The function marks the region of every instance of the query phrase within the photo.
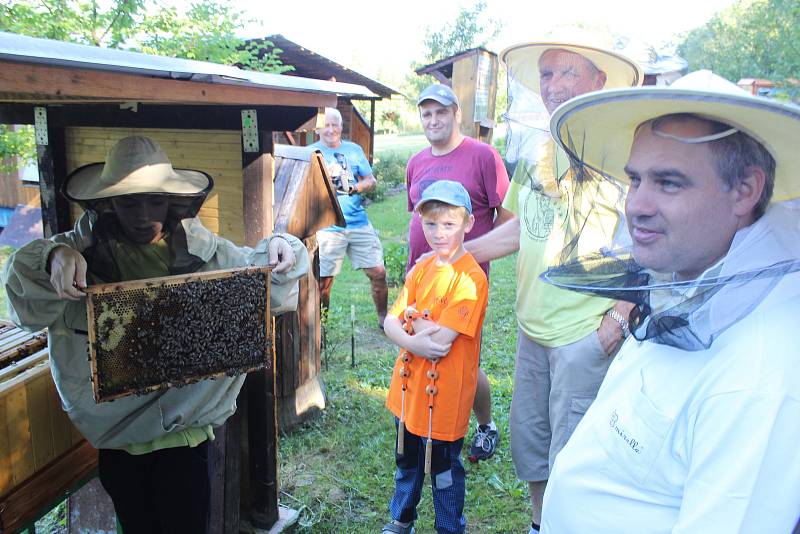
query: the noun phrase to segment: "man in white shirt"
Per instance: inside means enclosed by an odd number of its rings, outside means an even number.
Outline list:
[[[555,111],[550,129],[565,150],[585,165],[630,185],[624,208],[633,243],[630,258],[616,251],[551,269],[543,276],[558,285],[637,303],[640,318],[631,325],[633,337],[624,344],[611,366],[595,400],[555,462],[544,499],[542,533],[669,533],[792,532],[800,515],[800,363],[795,331],[800,307],[800,217],[782,201],[800,196],[800,153],[800,108],[749,96],[707,70],[688,75],[669,87],[606,91],[577,98]]]

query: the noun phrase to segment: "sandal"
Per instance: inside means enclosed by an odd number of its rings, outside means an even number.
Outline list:
[[[415,530],[412,522],[408,526],[404,526],[396,523],[393,521],[386,524],[381,530],[381,534],[415,534]]]

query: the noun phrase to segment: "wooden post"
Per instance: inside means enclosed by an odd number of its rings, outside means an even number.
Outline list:
[[[375,116],[376,106],[376,102],[374,99],[370,101],[370,151],[368,155],[369,161],[371,166],[373,163],[374,154],[375,132],[376,125]]]
[[[241,476],[241,463],[240,446],[242,419],[241,414],[238,409],[223,425],[215,430],[216,439],[209,444],[208,457],[211,493],[208,520],[208,532],[226,534],[239,534],[240,528]]]
[[[244,236],[245,245],[252,247],[272,232],[273,224],[272,206],[273,202],[273,189],[274,167],[272,132],[259,131],[259,152],[242,152],[243,170],[243,198]]]
[[[44,237],[48,238],[55,234],[66,231],[71,227],[68,202],[60,193],[60,188],[66,176],[66,154],[64,128],[58,127],[52,127],[48,125],[46,107],[36,107],[36,118],[37,161],[39,174],[39,184]]]
[[[275,397],[275,360],[274,351],[270,351],[272,358],[269,368],[249,374],[239,398],[247,403],[247,442],[246,453],[249,479],[244,486],[250,491],[243,500],[249,507],[249,515],[253,525],[259,528],[270,528],[278,519],[277,444],[277,417]],[[273,231],[273,196],[274,168],[272,132],[258,130],[258,147],[251,143],[243,145],[242,159],[243,163],[243,211],[245,234],[245,244],[252,247]]]
[[[270,529],[278,519],[277,426],[277,418],[275,396],[274,354],[270,368],[251,373],[247,376],[245,389],[247,396],[248,453],[249,481],[249,506],[250,520],[256,528]]]

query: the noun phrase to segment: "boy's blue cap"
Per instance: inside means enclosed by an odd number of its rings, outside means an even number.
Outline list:
[[[439,201],[457,207],[462,207],[466,208],[469,214],[472,214],[472,206],[469,194],[462,184],[458,182],[449,180],[439,180],[434,182],[423,191],[420,199],[415,206],[415,211],[419,211],[426,202],[434,200]]]

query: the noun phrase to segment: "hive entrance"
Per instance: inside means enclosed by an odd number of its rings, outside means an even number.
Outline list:
[[[95,399],[100,402],[132,394],[140,394],[157,389],[185,385],[202,379],[225,375],[231,376],[262,368],[271,363],[271,350],[269,300],[269,270],[265,268],[245,268],[93,286],[86,288],[90,356]]]

